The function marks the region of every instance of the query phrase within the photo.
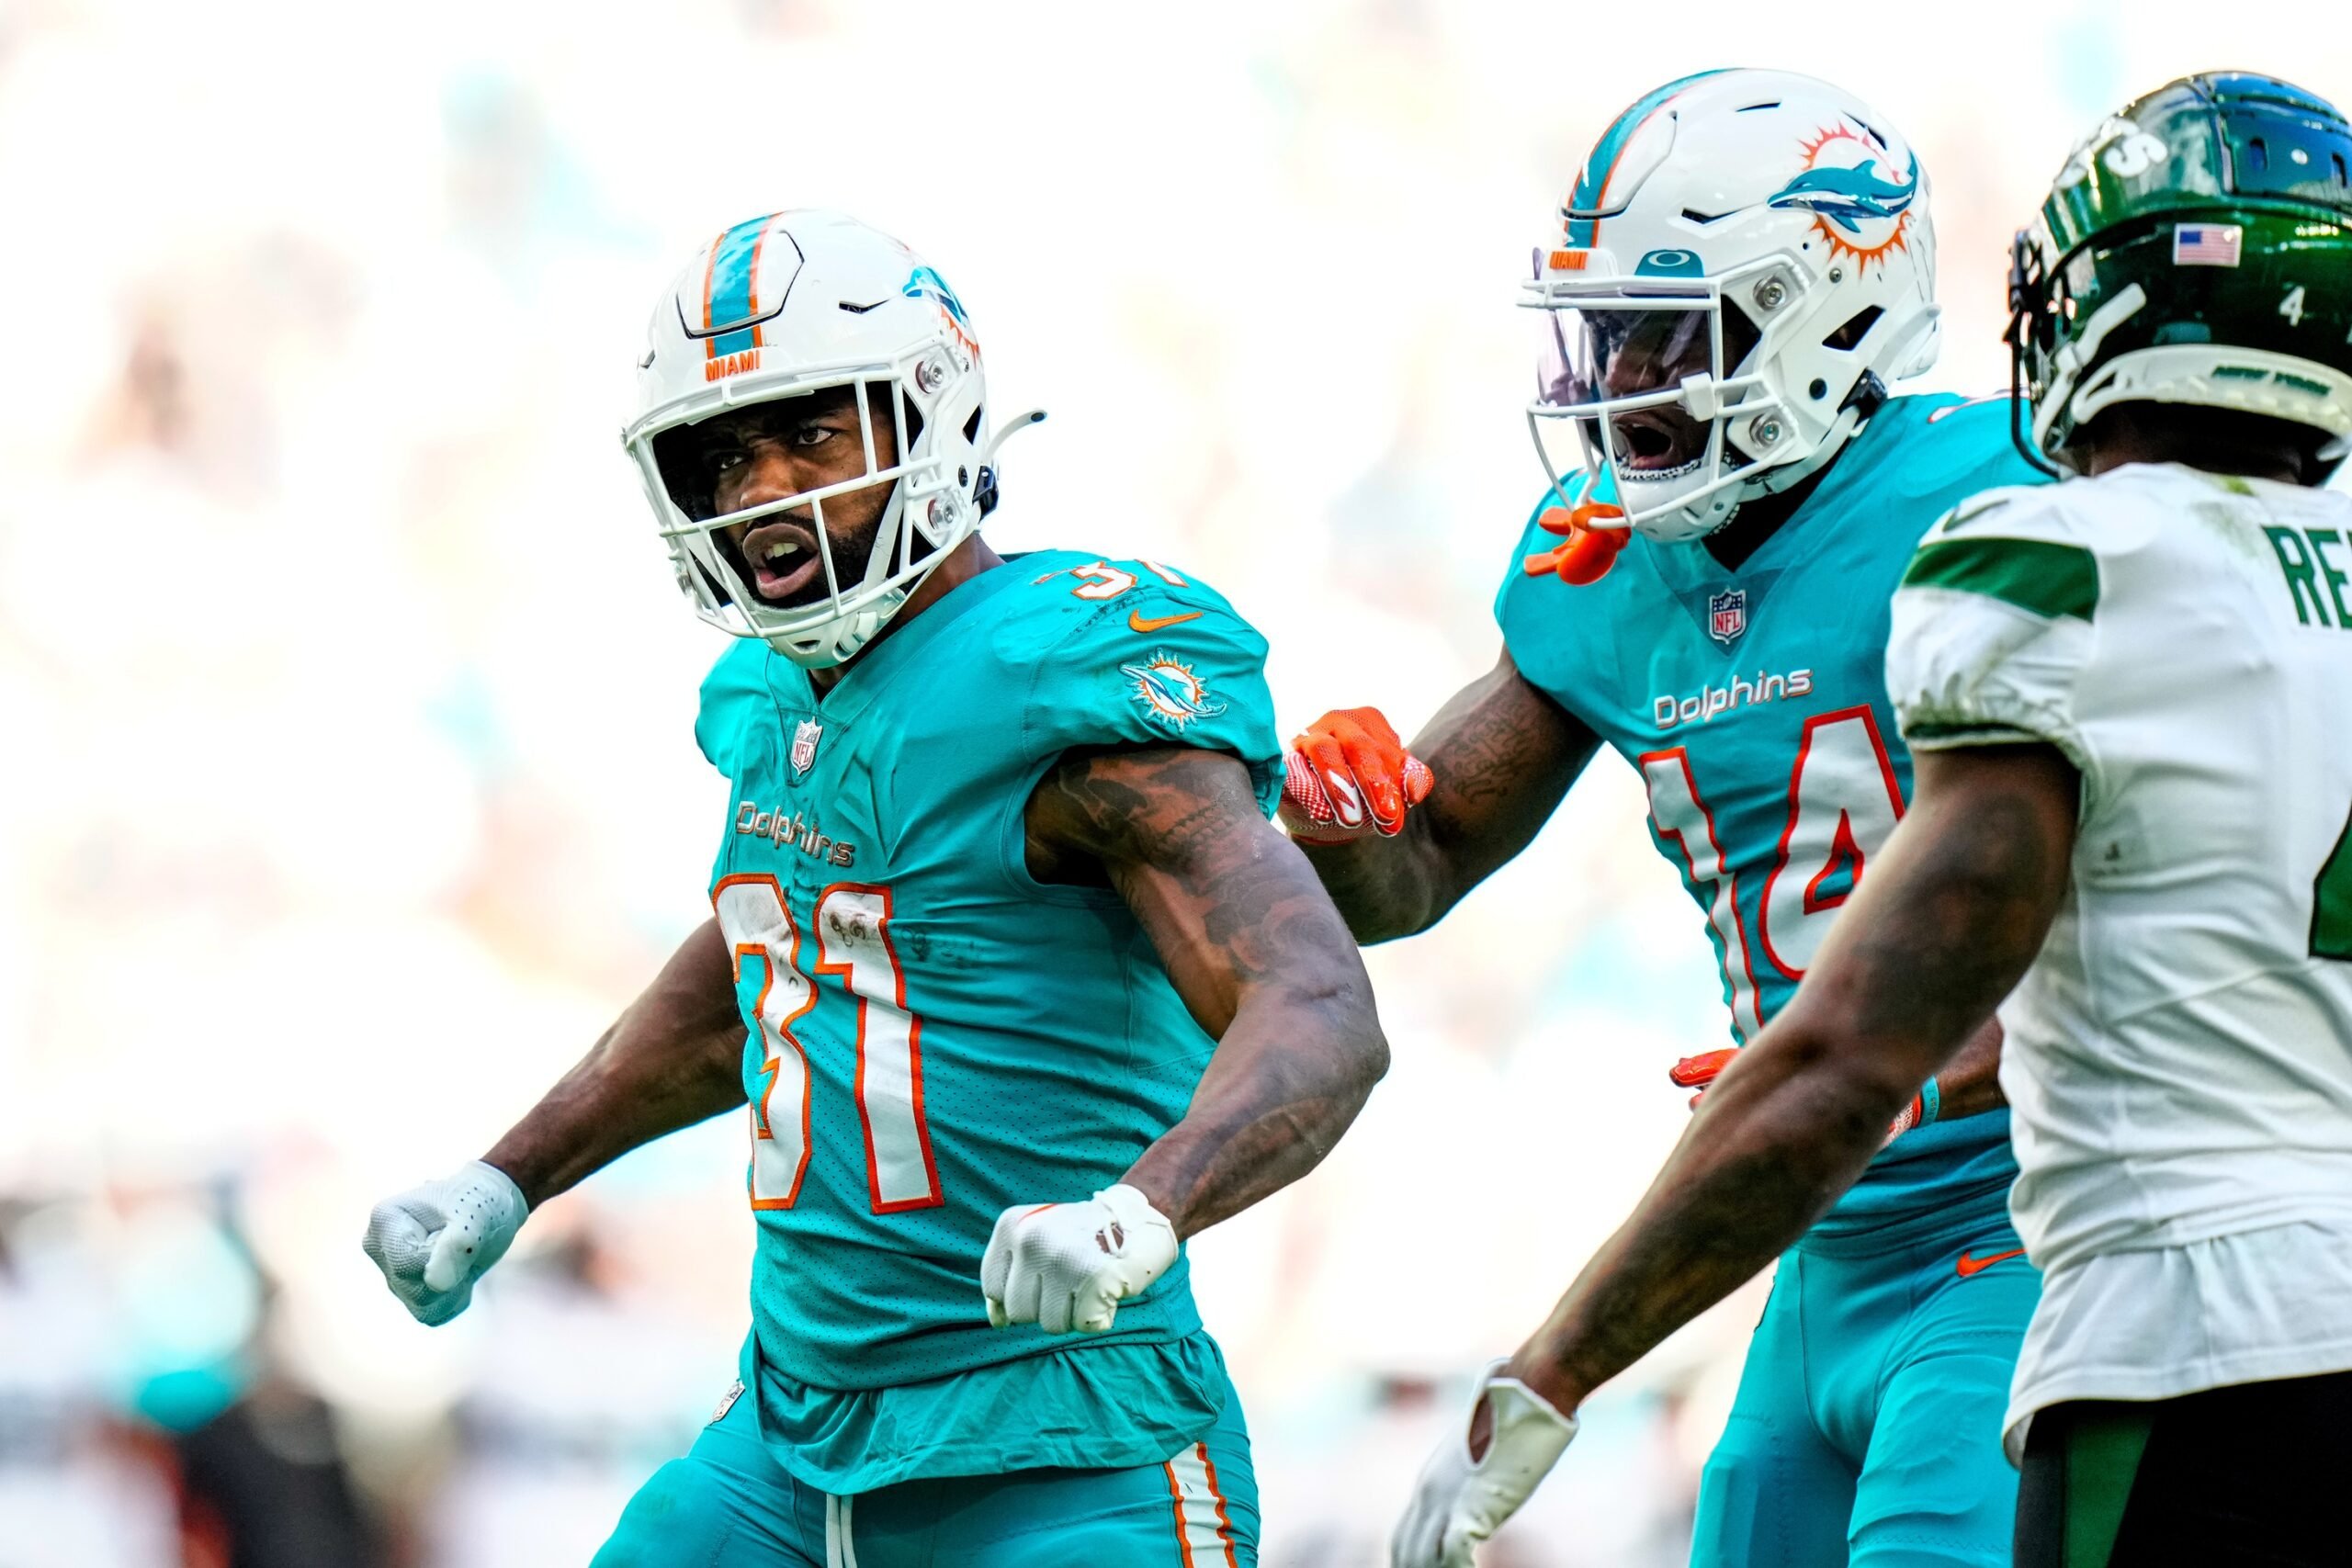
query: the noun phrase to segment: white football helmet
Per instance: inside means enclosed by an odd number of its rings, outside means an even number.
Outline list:
[[[804,668],[840,665],[867,643],[994,504],[995,490],[980,352],[963,305],[936,271],[898,241],[839,213],[803,209],[770,214],[730,226],[701,249],[655,309],[639,378],[639,415],[623,433],[624,446],[638,466],[682,589],[701,618],[737,636],[757,637]],[[668,435],[728,411],[843,386],[856,388],[865,410],[865,474],[854,479],[721,515]],[[788,609],[760,601],[721,538],[730,526],[794,508],[812,513],[825,578],[825,596]],[[863,577],[843,581],[823,520],[827,499],[879,485],[893,486]],[[896,462],[878,462],[873,431],[887,411],[900,436]]]
[[[1543,312],[1544,355],[1529,421],[1547,472],[1568,503],[1567,475],[1587,473],[1593,499],[1614,502],[1631,526],[1662,543],[1699,539],[1725,525],[1744,502],[1792,486],[1825,465],[1885,398],[1887,382],[1932,367],[1939,339],[1928,180],[1914,153],[1888,122],[1848,93],[1806,76],[1777,71],[1725,70],[1688,77],[1657,89],[1624,110],[1595,146],[1564,205],[1562,239],[1537,250],[1523,303]]]

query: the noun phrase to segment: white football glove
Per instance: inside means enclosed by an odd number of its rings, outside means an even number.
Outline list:
[[[519,1187],[503,1172],[478,1159],[447,1179],[423,1185],[381,1201],[372,1210],[362,1248],[384,1273],[390,1290],[420,1323],[435,1326],[452,1320],[469,1305],[475,1281],[505,1254],[529,1211]]]
[[[1503,1363],[1497,1362],[1478,1383],[1470,1408],[1474,1417],[1480,1398],[1490,1403],[1493,1430],[1484,1456],[1473,1461],[1469,1448],[1470,1419],[1442,1443],[1423,1468],[1409,1506],[1391,1539],[1391,1568],[1472,1568],[1474,1546],[1487,1540],[1524,1504],[1575,1437],[1578,1425],[1517,1379],[1498,1376]]]
[[[1122,1184],[1107,1188],[1084,1203],[1027,1205],[1006,1209],[999,1217],[983,1258],[981,1280],[989,1319],[993,1327],[1034,1322],[1048,1333],[1106,1331],[1112,1326],[1118,1303],[1143,1292],[1177,1259],[1178,1241],[1170,1223],[1136,1189]]]

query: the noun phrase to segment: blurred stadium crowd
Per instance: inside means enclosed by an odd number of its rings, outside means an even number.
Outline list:
[[[514,1568],[584,1562],[638,1481],[685,1445],[732,1374],[750,1253],[741,1125],[729,1118],[633,1156],[549,1209],[459,1324],[428,1333],[392,1302],[356,1245],[370,1201],[475,1154],[575,1056],[695,919],[723,792],[691,742],[695,682],[718,648],[676,601],[617,443],[645,308],[679,256],[724,222],[781,205],[840,205],[919,244],[972,305],[1000,399],[1055,415],[1010,451],[1000,547],[1067,544],[1170,560],[1215,582],[1269,633],[1284,720],[1376,700],[1408,727],[1493,656],[1487,604],[1541,481],[1519,414],[1532,352],[1512,287],[1590,139],[1623,102],[1744,36],[1702,5],[1663,38],[1634,15],[1498,4],[1361,0],[1184,8],[694,0],[650,13],[606,0],[371,11],[275,1],[0,0],[0,296],[15,300],[0,412],[0,1568]],[[1250,1401],[1272,1568],[1367,1565],[1464,1374],[1515,1342],[1638,1192],[1686,1115],[1663,1067],[1719,1040],[1720,996],[1700,921],[1644,838],[1631,774],[1604,761],[1543,841],[1437,932],[1374,961],[1397,1066],[1353,1135],[1314,1179],[1197,1243],[1199,1294]],[[1953,17],[1930,46],[1843,23],[1743,60],[1838,78],[1904,124],[1932,172],[1949,313],[1940,387],[1998,387],[2001,246],[2073,140],[2109,103],[2184,69],[2256,64],[2342,92],[2352,40],[2314,22],[2290,59],[2241,60],[2209,15],[2148,7],[2118,37],[2081,1],[2044,8],[2033,48]],[[1531,1568],[1673,1564],[1759,1285],[1592,1406],[1577,1456],[1490,1560]]]

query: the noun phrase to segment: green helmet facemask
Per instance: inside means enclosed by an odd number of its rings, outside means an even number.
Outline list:
[[[2039,467],[2076,466],[2069,452],[2080,429],[2106,406],[2133,400],[2202,405],[2273,418],[2312,428],[2321,479],[2352,449],[2352,125],[2327,101],[2271,77],[2210,73],[2176,81],[2126,106],[2077,147],[2044,200],[2039,227],[2016,235],[2010,283],[2012,369],[2020,422],[2030,394],[2033,429],[2017,431],[2019,447]]]

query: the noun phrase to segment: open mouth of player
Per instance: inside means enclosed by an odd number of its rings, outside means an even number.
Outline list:
[[[781,606],[807,604],[825,592],[823,564],[812,524],[786,517],[761,523],[740,539],[737,545],[742,576],[754,593],[763,602]]]
[[[1663,407],[1633,411],[1613,416],[1610,421],[1614,456],[1620,472],[1647,479],[1676,478],[1695,470],[1703,457],[1707,443],[1707,431],[1694,419],[1679,408]]]

